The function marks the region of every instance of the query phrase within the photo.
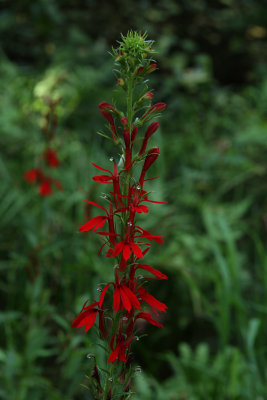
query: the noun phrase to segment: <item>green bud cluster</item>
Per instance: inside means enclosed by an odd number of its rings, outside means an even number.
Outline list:
[[[120,64],[121,71],[125,73],[134,71],[138,67],[143,65],[148,66],[151,61],[151,54],[156,53],[152,48],[154,41],[150,40],[147,40],[147,34],[145,33],[143,34],[136,32],[129,31],[126,36],[122,35],[121,36],[122,41],[118,41],[119,46],[115,49],[113,47],[113,55],[116,62]]]

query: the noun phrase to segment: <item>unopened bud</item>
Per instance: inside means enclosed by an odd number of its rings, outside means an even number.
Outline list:
[[[138,68],[136,72],[136,75],[138,75],[142,73],[144,69],[144,66],[142,66]]]
[[[150,65],[147,69],[147,73],[151,73],[155,71],[157,68],[157,64],[154,63]]]
[[[121,120],[121,124],[124,126],[122,127],[127,127],[128,125],[128,121],[126,117],[122,117]]]
[[[144,100],[151,100],[154,96],[155,95],[151,92],[148,92],[146,93],[142,96]]]
[[[122,78],[118,78],[118,80],[117,80],[119,85],[123,87],[125,84],[124,80]]]
[[[91,353],[89,353],[89,355],[88,353],[86,357],[89,359],[95,358],[95,355]]]

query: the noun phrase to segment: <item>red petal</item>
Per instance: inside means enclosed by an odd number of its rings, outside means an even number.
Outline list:
[[[148,293],[143,287],[139,287],[138,290],[139,293],[143,300],[147,302],[152,307],[157,309],[157,310],[165,312],[167,307],[165,304],[159,301],[153,296]]]
[[[148,212],[148,207],[143,205],[140,205],[135,207],[136,212],[141,213],[143,212],[146,213]]]
[[[123,248],[123,257],[126,261],[130,258],[131,252],[131,250],[128,244],[125,244]]]
[[[142,313],[139,313],[135,319],[139,319],[140,318],[144,319],[151,324],[158,327],[163,328],[163,325],[159,323],[153,319],[150,313],[140,312]]]
[[[116,287],[115,286],[113,297],[113,307],[115,312],[117,312],[119,310],[120,302],[120,292],[118,288]]]
[[[120,289],[120,294],[122,302],[124,306],[127,310],[128,311],[132,310],[131,309],[131,304],[129,300],[127,295],[122,288],[121,286]]]
[[[114,284],[111,282],[109,282],[104,288],[101,293],[99,301],[99,305],[101,308],[104,300],[105,294],[108,288],[111,284]]]
[[[86,321],[85,332],[86,333],[93,325],[95,321],[97,314],[97,310],[92,310],[91,314],[88,317]]]
[[[83,200],[86,202],[93,205],[98,207],[103,210],[108,214],[105,208],[101,206],[96,203],[92,202],[93,201]]]
[[[119,350],[119,352],[118,356],[119,360],[125,362],[127,361],[125,356],[125,352],[126,350],[125,346],[121,346]]]
[[[108,172],[112,175],[112,172],[97,165],[92,162],[90,163],[96,168],[100,170]]]
[[[148,265],[138,265],[136,269],[139,268],[143,269],[153,274],[160,279],[168,279],[168,277],[167,276],[156,269],[155,269]]]
[[[135,308],[140,309],[140,304],[137,297],[136,296],[128,287],[123,285],[122,287],[126,294],[130,300],[131,303]]]
[[[117,345],[116,349],[111,353],[108,359],[108,362],[114,362],[116,359],[118,355],[119,351],[119,349],[120,349],[118,345]]]
[[[79,232],[83,232],[91,230],[93,227],[97,225],[102,223],[103,224],[98,227],[100,227],[104,225],[106,218],[107,217],[100,216],[96,216],[98,217],[94,217],[85,224],[83,225],[79,228]]]
[[[122,250],[124,246],[124,242],[122,241],[120,242],[116,244],[118,245],[116,245],[112,256],[114,257],[118,255]]]
[[[136,257],[140,258],[144,257],[143,256],[142,252],[139,246],[133,242],[132,243],[131,241],[130,246],[134,253]]]
[[[109,182],[107,181],[112,181],[113,178],[107,175],[102,175],[100,176],[95,176],[91,178],[96,182],[103,183]]]

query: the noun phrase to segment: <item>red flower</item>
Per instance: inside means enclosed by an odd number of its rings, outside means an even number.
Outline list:
[[[86,202],[99,208],[105,211],[107,215],[108,216],[100,216],[94,217],[87,222],[87,223],[83,225],[79,228],[79,232],[85,232],[90,230],[94,227],[93,231],[95,231],[100,228],[104,226],[106,219],[108,222],[109,226],[109,230],[108,234],[110,238],[111,243],[115,246],[117,242],[116,241],[116,235],[114,230],[114,226],[113,211],[112,203],[110,203],[110,208],[109,212],[103,207],[93,202],[85,200],[85,202]],[[100,232],[101,235],[104,232]],[[103,246],[101,246],[100,252],[101,250]],[[107,243],[105,241],[104,245]]]
[[[146,264],[137,264],[137,265],[133,267],[133,270],[131,278],[132,279],[134,278],[134,274],[136,270],[140,268],[141,269],[145,270],[151,273],[157,277],[157,278],[162,279],[168,279],[168,277],[166,275]]]
[[[103,168],[93,163],[92,164],[94,167],[102,171],[108,172],[111,176],[107,175],[94,176],[93,179],[95,182],[104,183],[113,183],[114,194],[114,198],[116,207],[118,207],[118,201],[122,206],[122,203],[120,197],[121,191],[120,193],[119,175],[117,171],[117,165],[114,159],[113,158],[114,167],[114,171],[113,173],[109,170]]]
[[[47,149],[44,155],[44,157],[47,163],[50,167],[57,167],[60,163],[55,150],[49,149]]]
[[[159,301],[153,296],[148,293],[141,285],[137,290],[140,298],[151,306],[155,313],[158,314],[156,310],[166,312],[166,310],[167,306],[163,303]]]
[[[51,185],[51,181],[48,177],[48,179],[44,179],[40,184],[39,187],[39,191],[40,195],[44,197],[52,194],[53,191]]]
[[[162,236],[156,235],[154,235],[149,232],[138,226],[136,226],[135,231],[135,232],[139,232],[138,231],[142,234],[134,237],[136,238],[139,237],[145,237],[150,241],[155,241],[159,244],[161,244],[163,243]]]
[[[104,216],[96,216],[98,217],[94,217],[87,222],[87,223],[83,225],[79,228],[79,232],[83,232],[91,230],[93,227],[93,232],[98,229],[102,227],[103,227],[104,224],[108,217]]]
[[[140,309],[140,304],[136,296],[130,288],[125,284],[127,282],[121,283],[124,281],[120,282],[119,283],[118,273],[118,269],[116,269],[115,272],[115,283],[113,282],[109,282],[104,288],[101,294],[99,302],[101,308],[103,303],[106,292],[109,286],[112,285],[114,286],[113,303],[113,307],[115,312],[118,312],[119,308],[122,311],[124,308],[128,311],[130,311],[132,307],[138,309]]]
[[[83,306],[82,310],[78,316],[73,322],[71,327],[74,328],[79,328],[85,326],[85,333],[93,326],[96,319],[97,313],[99,313],[99,326],[100,330],[104,337],[108,336],[107,335],[104,328],[103,321],[103,310],[99,306],[99,302],[95,301],[90,305],[86,306],[88,299]]]
[[[151,324],[158,327],[163,328],[163,325],[159,323],[155,320],[152,317],[150,313],[142,312],[141,312],[135,317],[134,322],[138,319],[144,319]]]
[[[122,256],[126,262],[130,257],[132,251],[137,258],[142,258],[143,256],[142,252],[139,246],[135,243],[128,240],[125,240],[123,241],[118,242],[113,251],[108,254],[109,257],[115,257],[119,255],[122,251]]]
[[[118,357],[118,360],[125,362],[127,361],[127,357],[126,353],[132,340],[133,340],[133,336],[128,337],[127,335],[123,334],[122,335],[122,330],[121,328],[119,332],[117,335],[113,335],[111,340],[110,345],[112,352],[108,358],[108,362],[114,362]],[[116,347],[114,347],[114,343],[116,337]]]
[[[42,176],[42,171],[40,169],[36,168],[37,169],[31,169],[25,172],[23,176],[27,181],[30,184],[34,183],[36,180]]]

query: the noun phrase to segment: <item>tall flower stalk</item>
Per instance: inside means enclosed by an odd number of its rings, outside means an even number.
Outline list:
[[[110,186],[110,190],[105,196],[107,207],[85,199],[88,204],[101,210],[100,215],[92,218],[79,228],[79,232],[92,231],[105,239],[99,250],[99,254],[105,250],[105,256],[114,259],[114,280],[106,284],[102,290],[98,300],[92,299],[86,301],[80,313],[72,323],[72,327],[79,328],[84,327],[86,333],[98,318],[99,336],[107,353],[107,366],[100,368],[94,355],[90,354],[94,364],[90,384],[95,399],[126,399],[131,397],[130,386],[133,373],[131,347],[133,341],[138,340],[138,320],[143,320],[159,328],[164,328],[154,315],[165,312],[167,307],[148,292],[145,287],[148,279],[167,279],[167,276],[143,261],[153,242],[163,243],[162,236],[150,232],[139,226],[138,220],[139,214],[148,214],[150,203],[164,203],[151,199],[145,188],[146,181],[153,178],[147,178],[148,171],[159,156],[159,147],[149,147],[150,138],[158,129],[160,123],[151,120],[158,116],[167,106],[163,103],[151,104],[153,96],[147,85],[147,76],[158,68],[152,58],[154,52],[152,48],[153,41],[147,40],[147,36],[130,31],[126,36],[122,36],[117,48],[112,50],[118,76],[118,86],[121,87],[124,109],[120,109],[114,104],[103,102],[99,104],[100,112],[107,122],[108,137],[122,150],[120,159],[111,158],[113,169],[108,170],[92,162],[99,174],[93,177],[94,181]],[[153,316],[146,308],[153,309]],[[139,275],[140,271],[148,276]]]

